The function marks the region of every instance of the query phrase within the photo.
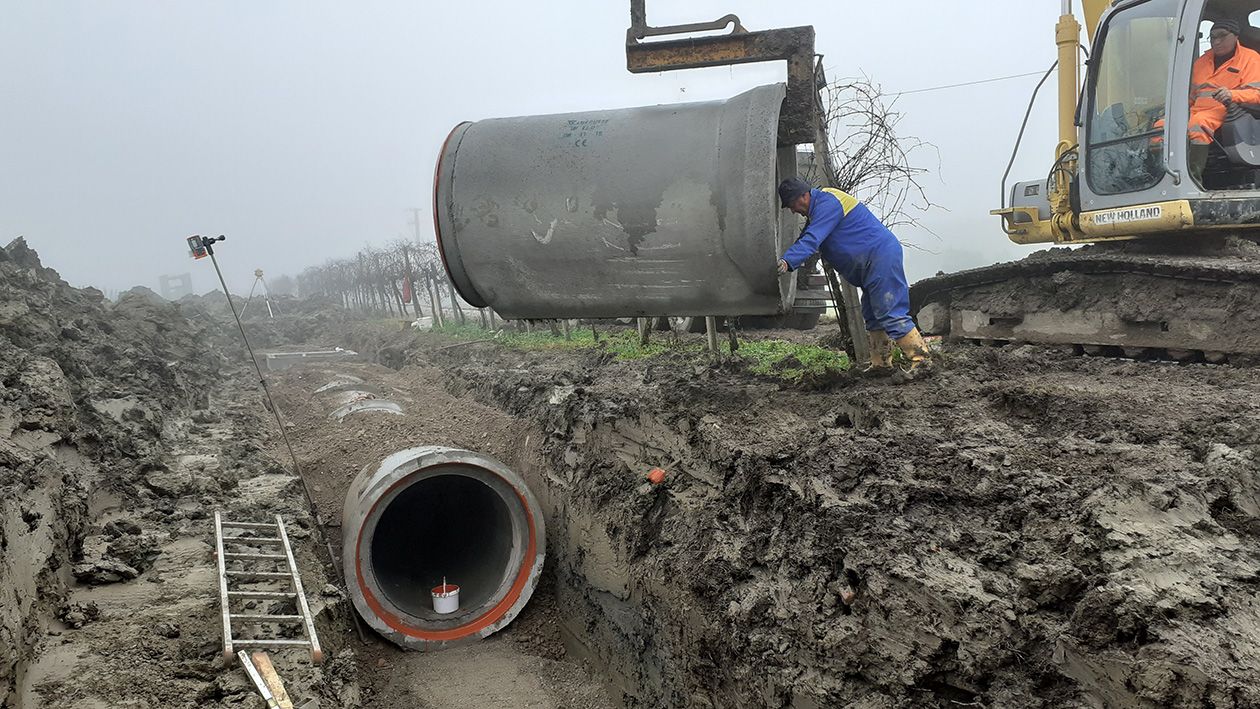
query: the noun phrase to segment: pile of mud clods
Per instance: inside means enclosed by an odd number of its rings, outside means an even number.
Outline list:
[[[228,370],[244,371],[243,350],[228,323],[200,308],[164,302],[142,291],[128,292],[112,303],[98,290],[72,288],[20,238],[0,251],[0,707],[236,706],[252,693],[245,676],[222,660],[211,517],[215,508],[238,515],[284,512],[294,518],[293,535],[305,547],[312,536],[291,477],[264,453],[266,414],[250,385],[235,393]],[[335,657],[322,671],[298,677],[336,700],[325,705],[356,705],[355,688],[339,678],[347,659]],[[307,582],[318,592],[325,580],[314,577]],[[341,602],[331,588],[328,606]]]

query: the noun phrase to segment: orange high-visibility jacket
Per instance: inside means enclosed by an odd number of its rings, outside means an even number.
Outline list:
[[[1193,143],[1210,144],[1216,131],[1223,124],[1226,114],[1226,106],[1213,98],[1212,94],[1220,88],[1230,89],[1232,102],[1260,107],[1260,53],[1238,44],[1233,57],[1216,68],[1212,50],[1206,52],[1196,60],[1193,66],[1191,85],[1191,96],[1193,100],[1190,111],[1189,136]]]

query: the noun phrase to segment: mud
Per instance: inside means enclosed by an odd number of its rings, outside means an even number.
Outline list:
[[[521,354],[473,345],[457,356],[434,351],[452,392],[473,396],[532,422],[540,435],[527,450],[552,516],[553,559],[564,626],[601,664],[634,706],[777,706],[1181,706],[1245,707],[1260,704],[1260,582],[1257,403],[1260,375],[1247,369],[1072,358],[1032,347],[947,349],[938,375],[901,386],[853,379],[816,393],[791,390],[724,368],[610,362],[592,356]],[[667,470],[667,484],[642,489],[643,475],[654,466]]]
[[[255,701],[238,667],[221,660],[221,636],[212,550],[211,511],[218,509],[237,519],[277,513],[287,516],[309,587],[317,592],[325,583],[311,525],[292,476],[263,451],[268,428],[254,378],[244,375],[243,349],[224,325],[201,309],[166,303],[139,289],[111,304],[96,290],[70,288],[19,239],[0,252],[0,707],[223,707]],[[333,659],[320,670],[286,655],[275,658],[295,697],[321,700],[324,706],[355,706],[358,691],[352,655],[343,654],[344,602],[335,591],[313,601]]]
[[[238,519],[285,514],[329,661],[317,669],[299,652],[275,654],[294,698],[327,707],[897,707],[924,706],[1078,707],[1247,707],[1260,705],[1260,426],[1260,371],[1253,368],[1077,357],[1030,346],[994,348],[947,345],[934,376],[905,383],[845,376],[790,386],[729,360],[716,365],[681,352],[626,363],[598,350],[521,352],[486,343],[443,349],[450,342],[316,308],[274,321],[246,320],[272,346],[347,347],[377,362],[298,368],[274,375],[275,393],[319,510],[335,540],[344,489],[361,467],[405,446],[435,443],[492,454],[524,475],[548,512],[548,563],[540,591],[511,626],[482,643],[440,654],[405,653],[375,638],[357,642],[344,600],[252,377],[222,313],[132,293],[111,305],[96,291],[71,289],[18,241],[0,259],[0,707],[247,706],[258,704],[239,669],[221,659],[209,516],[217,508]],[[352,393],[397,401],[403,414],[352,413],[338,423],[326,417]],[[666,471],[663,484],[644,481],[653,467]]]

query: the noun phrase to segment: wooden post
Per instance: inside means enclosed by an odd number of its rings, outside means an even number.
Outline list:
[[[433,281],[432,276],[430,272],[425,272],[425,284],[430,300],[434,326],[440,327],[444,326],[444,320],[442,314],[440,297],[436,285]]]
[[[571,341],[572,339],[571,325],[569,319],[562,319],[561,323],[562,323],[563,334],[566,341]]]
[[[842,286],[840,295],[833,292],[833,298],[839,297],[843,298],[855,358],[859,363],[869,360],[869,343],[864,336],[865,329],[856,288],[841,277]],[[820,88],[816,88],[815,93],[818,110],[816,112],[816,134],[814,146],[815,163],[820,166],[829,185],[840,189],[830,150],[828,130],[823,110],[823,99]],[[822,73],[822,64],[820,59],[817,65],[817,87],[826,86],[826,80]],[[831,267],[825,265],[826,270]]]
[[[638,317],[636,320],[636,325],[638,330],[639,342],[640,347],[647,347],[650,340],[652,318]]]
[[[411,301],[415,317],[419,319],[422,315],[419,304],[419,299],[417,289],[417,284],[413,273],[411,267],[409,255],[409,250],[405,242],[401,248],[404,261],[404,272],[411,289]]]
[[[718,353],[716,316],[705,316],[706,334],[706,343],[708,351],[716,356]]]
[[[450,299],[453,310],[461,324],[466,324],[464,313],[458,301],[457,295],[452,282],[449,278],[446,280],[448,287]]]

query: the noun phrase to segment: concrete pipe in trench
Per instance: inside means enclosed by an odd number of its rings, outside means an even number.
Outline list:
[[[377,468],[364,468],[347,493],[343,517],[343,564],[353,605],[367,624],[391,641],[405,648],[430,650],[485,637],[509,624],[527,603],[539,579],[545,558],[545,530],[541,507],[521,477],[493,458],[466,450],[429,446],[406,449],[387,457]],[[431,589],[443,581],[460,586],[460,608],[454,614],[442,615],[433,612]]]

